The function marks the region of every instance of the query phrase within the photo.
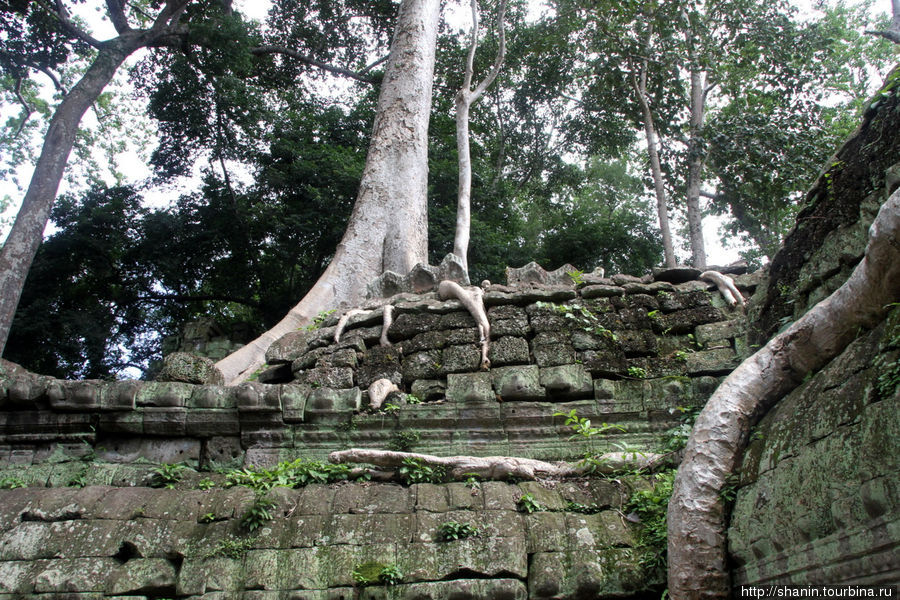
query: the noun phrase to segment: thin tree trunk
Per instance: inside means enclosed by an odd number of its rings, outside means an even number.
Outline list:
[[[4,348],[27,275],[40,244],[82,117],[90,106],[95,102],[124,60],[132,53],[146,43],[146,37],[135,31],[134,33],[120,36],[103,44],[92,64],[79,81],[62,100],[51,119],[42,149],[21,207],[6,242],[0,250],[0,355]]]
[[[490,72],[473,90],[471,87],[474,70],[474,57],[478,42],[478,7],[477,0],[471,0],[471,6],[473,21],[472,37],[467,58],[463,85],[456,97],[456,127],[458,158],[458,206],[453,253],[461,259],[464,270],[468,275],[468,266],[467,255],[470,238],[471,208],[471,166],[469,121],[470,107],[477,102],[499,73],[505,54],[504,18],[506,5],[506,0],[502,0],[498,12],[499,47],[497,56]]]
[[[900,263],[897,259],[900,242],[900,191],[896,191],[881,208],[870,230],[865,256],[845,284],[744,362],[719,386],[697,419],[675,481],[674,492],[668,507],[668,584],[672,599],[725,598],[729,595],[729,575],[726,569],[725,509],[720,493],[729,475],[734,472],[748,440],[750,428],[785,395],[802,383],[807,374],[820,369],[840,353],[858,336],[860,329],[872,328],[884,319],[890,305],[900,299]]]
[[[663,177],[656,141],[657,137],[651,110],[647,101],[644,88],[636,84],[635,89],[643,110],[643,120],[647,145],[647,150],[657,203],[657,210],[663,245],[666,266],[672,268],[676,266],[676,262],[673,243],[668,220],[668,209]]]
[[[701,270],[705,270],[707,262],[702,227],[702,215],[699,203],[701,183],[701,177],[704,159],[704,152],[701,139],[705,108],[704,80],[702,71],[693,67],[690,74],[691,90],[690,117],[688,151],[688,173],[686,191],[686,201],[690,240],[694,267]]]
[[[436,37],[440,11],[440,0],[404,0],[399,9],[390,55],[381,87],[372,137],[357,199],[346,231],[330,264],[308,294],[273,328],[216,364],[228,384],[240,383],[264,364],[266,351],[272,342],[308,322],[323,310],[354,305],[362,299],[368,282],[387,270],[405,274],[417,263],[427,261],[427,138],[430,113]]]

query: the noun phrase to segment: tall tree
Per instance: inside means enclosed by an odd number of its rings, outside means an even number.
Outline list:
[[[464,270],[468,275],[468,249],[470,237],[472,170],[470,150],[469,117],[471,106],[480,100],[486,90],[496,78],[502,65],[506,49],[504,20],[507,0],[500,0],[497,19],[499,46],[495,60],[490,70],[483,80],[472,87],[475,53],[478,45],[479,25],[477,0],[471,0],[472,24],[471,40],[465,66],[463,84],[456,96],[456,129],[459,172],[456,231],[454,238],[454,254],[460,258]]]
[[[427,169],[428,133],[437,32],[440,13],[440,0],[404,0],[398,11],[393,40],[382,83],[368,155],[360,184],[359,193],[345,233],[330,264],[309,293],[275,326],[241,349],[217,363],[227,382],[234,383],[244,380],[263,364],[266,350],[277,339],[315,317],[322,310],[355,304],[363,297],[367,283],[385,271],[406,273],[417,263],[427,261]]]

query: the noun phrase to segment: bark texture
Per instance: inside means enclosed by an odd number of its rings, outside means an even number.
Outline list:
[[[440,0],[404,0],[399,8],[394,35],[379,98],[373,132],[357,199],[346,231],[329,266],[306,296],[275,326],[247,345],[217,363],[228,384],[241,383],[264,363],[266,350],[276,340],[306,323],[324,309],[352,307],[362,300],[368,282],[387,270],[405,274],[417,263],[427,261],[427,140],[431,101],[436,37],[440,11]]]
[[[124,60],[133,52],[147,43],[147,37],[141,32],[134,31],[118,37],[102,45],[94,61],[79,81],[64,98],[52,116],[41,152],[21,207],[6,242],[0,250],[0,354],[2,354],[27,275],[40,244],[82,117],[99,96]]]
[[[698,417],[679,469],[668,511],[669,592],[672,598],[728,598],[730,585],[726,564],[724,507],[720,494],[728,476],[733,472],[747,443],[750,429],[773,405],[802,382],[806,375],[822,367],[841,352],[864,329],[872,328],[885,318],[888,306],[900,298],[900,195],[899,189],[882,206],[871,228],[865,255],[845,284],[742,364],[720,385]]]
[[[488,457],[460,456],[439,457],[434,455],[371,449],[351,449],[330,453],[329,461],[335,463],[367,463],[378,467],[395,469],[403,466],[405,460],[412,459],[430,466],[442,467],[447,470],[447,476],[453,480],[464,480],[473,474],[483,479],[494,480],[504,480],[510,477],[532,480],[543,477],[571,477],[585,475],[585,468],[578,465],[565,462],[547,462],[533,459],[499,456]],[[609,474],[627,469],[637,469],[652,468],[660,463],[663,455],[620,452],[602,454],[603,463],[598,472]]]
[[[478,31],[479,25],[477,0],[471,0],[471,6],[473,21],[472,37],[467,57],[463,84],[456,97],[456,128],[458,159],[458,205],[453,254],[457,255],[461,260],[464,271],[468,273],[467,253],[470,239],[471,207],[471,169],[469,115],[471,106],[478,101],[498,75],[505,56],[505,35],[503,22],[507,0],[501,0],[498,15],[499,49],[491,70],[485,78],[472,89],[472,80],[474,73],[474,57],[478,42]]]
[[[706,95],[704,90],[705,86],[703,73],[696,68],[691,70],[690,79],[691,86],[690,115],[688,153],[688,173],[686,191],[686,203],[690,241],[694,267],[701,270],[705,270],[707,262],[702,227],[702,214],[700,208],[700,199],[701,181],[704,158],[703,142],[701,138],[705,112]]]

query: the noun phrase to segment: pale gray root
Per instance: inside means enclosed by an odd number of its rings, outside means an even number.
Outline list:
[[[749,437],[750,428],[774,405],[802,382],[808,374],[820,369],[845,349],[863,330],[873,328],[884,319],[891,304],[900,299],[900,200],[899,189],[882,206],[870,229],[865,256],[845,283],[731,373],[711,397],[698,417],[679,468],[668,510],[668,587],[672,599],[728,598],[730,585],[727,563],[725,508],[720,494],[729,476],[734,473]]]
[[[350,318],[356,315],[367,314],[373,311],[369,310],[355,308],[347,311],[341,316],[336,326],[333,338],[334,342],[339,343],[342,334]]]
[[[380,346],[391,346],[391,343],[388,338],[389,329],[393,321],[393,314],[394,306],[390,304],[385,304],[383,307],[383,321],[382,332],[380,338]]]
[[[386,270],[407,274],[417,263],[427,262],[427,170],[428,126],[430,116],[436,39],[440,13],[440,0],[403,0],[399,6],[393,40],[380,91],[366,163],[362,175],[358,194],[347,228],[331,262],[311,290],[275,327],[216,364],[229,386],[242,382],[264,363],[266,350],[275,340],[309,322],[322,310],[347,308],[360,305],[368,283]]]
[[[438,290],[438,297],[442,300],[457,298],[475,319],[479,331],[481,350],[481,369],[490,369],[490,362],[488,356],[490,337],[490,327],[483,301],[483,290],[478,287],[464,288],[455,282],[446,280],[440,282]]]
[[[403,465],[405,460],[412,459],[427,465],[445,468],[450,480],[464,480],[473,475],[486,480],[505,480],[511,477],[529,480],[552,477],[578,477],[586,474],[586,466],[565,462],[549,462],[526,458],[499,456],[482,457],[468,456],[454,456],[442,457],[426,454],[370,449],[349,449],[329,454],[329,461],[336,464],[349,463],[363,463],[382,468],[397,469]],[[607,474],[636,469],[651,469],[659,465],[664,456],[651,453],[614,452],[598,456],[600,466],[593,471]]]
[[[388,379],[383,378],[375,381],[370,385],[368,389],[369,405],[372,410],[379,410],[387,397],[393,392],[400,392],[398,386]]]
[[[723,298],[729,306],[733,306],[737,305],[744,306],[745,302],[741,293],[736,287],[732,278],[717,271],[709,270],[700,274],[699,278],[715,284]]]

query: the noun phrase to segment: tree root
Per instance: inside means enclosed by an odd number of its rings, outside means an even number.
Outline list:
[[[491,367],[488,357],[490,338],[490,327],[483,301],[483,289],[476,287],[467,289],[450,280],[445,280],[440,282],[438,290],[438,296],[441,300],[445,300],[454,298],[458,299],[474,318],[479,330],[481,350],[481,368],[485,370]]]
[[[884,319],[890,306],[900,298],[900,191],[896,191],[882,206],[870,229],[865,256],[844,284],[734,370],[716,390],[697,419],[675,481],[674,492],[668,507],[668,586],[672,599],[728,598],[730,585],[727,564],[725,508],[720,492],[735,469],[748,442],[750,429],[770,408],[803,382],[806,375],[821,368],[838,355],[864,330],[874,327]]]
[[[736,287],[732,278],[717,271],[708,270],[700,274],[699,278],[715,284],[726,302],[731,306],[739,305],[744,306],[745,302],[741,293]]]
[[[592,473],[611,474],[627,470],[642,469],[652,470],[663,464],[667,455],[632,452],[614,452],[601,455],[594,464],[588,466],[577,463],[559,462],[548,462],[527,458],[495,456],[491,457],[457,456],[441,457],[427,454],[369,449],[350,449],[331,453],[328,460],[333,463],[364,463],[383,468],[398,469],[408,458],[430,466],[445,468],[449,480],[461,481],[473,476],[488,480],[504,480],[511,477],[527,480],[551,477],[577,477]]]

